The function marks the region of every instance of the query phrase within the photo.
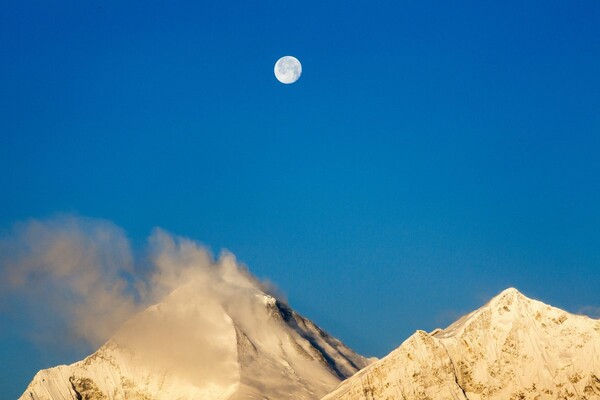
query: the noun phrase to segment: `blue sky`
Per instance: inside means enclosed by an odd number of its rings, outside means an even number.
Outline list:
[[[62,212],[109,220],[124,229],[136,248],[141,248],[154,226],[197,240],[215,250],[229,249],[257,275],[272,280],[286,293],[291,305],[363,354],[383,356],[417,329],[429,330],[448,323],[508,286],[573,312],[600,306],[600,29],[600,5],[597,1],[565,2],[374,2],[270,2],[99,1],[11,2],[0,9],[0,227],[8,236],[14,223],[31,218],[45,219]],[[39,368],[75,361],[85,350],[41,349],[32,342],[18,302],[4,298],[0,312],[0,360],[0,385],[3,395],[18,396]],[[273,64],[281,55],[294,55],[303,63],[303,76],[294,85],[282,85],[273,77]]]

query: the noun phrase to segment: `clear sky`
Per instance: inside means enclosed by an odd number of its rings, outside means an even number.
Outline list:
[[[138,249],[156,226],[206,244],[215,251],[228,248],[259,277],[270,279],[285,292],[292,306],[364,355],[384,356],[417,329],[429,330],[447,324],[510,285],[527,295],[574,312],[597,313],[600,303],[600,1],[527,2],[331,1],[88,1],[6,1],[0,9],[0,227],[8,236],[14,223],[30,218],[47,219],[60,212],[108,220],[123,229]],[[3,297],[0,312],[0,398],[19,396],[38,369],[74,361],[87,352],[64,348],[42,349],[31,340],[20,304]],[[272,74],[276,59],[293,54],[303,63],[303,76],[293,85],[281,85]]]

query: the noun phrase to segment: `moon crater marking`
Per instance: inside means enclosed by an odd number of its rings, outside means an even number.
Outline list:
[[[277,79],[282,83],[286,84],[290,84],[296,82],[300,77],[302,73],[302,66],[298,59],[292,56],[284,56],[279,59],[276,63],[274,68],[274,72]]]

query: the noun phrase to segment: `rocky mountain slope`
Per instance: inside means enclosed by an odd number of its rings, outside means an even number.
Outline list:
[[[600,321],[569,313],[526,297],[514,289],[507,289],[481,308],[465,316],[447,328],[429,333],[418,331],[386,357],[371,365],[344,382],[322,400],[461,399],[477,400],[482,399],[514,400],[537,399],[600,399]]]
[[[318,399],[333,389],[343,380],[367,365],[368,361],[270,295],[266,294],[253,283],[218,296],[205,296],[206,287],[192,282],[176,290],[159,303],[134,316],[104,345],[92,355],[77,363],[40,371],[22,395],[21,400],[104,399],[201,399],[205,400],[230,399]]]

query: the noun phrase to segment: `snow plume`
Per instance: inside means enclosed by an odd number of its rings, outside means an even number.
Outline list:
[[[269,290],[248,272],[246,268],[238,263],[232,254],[224,251],[216,261],[207,249],[190,240],[173,236],[160,229],[155,229],[149,238],[147,249],[138,259],[134,259],[130,243],[122,229],[107,221],[68,215],[64,215],[45,220],[31,220],[17,224],[0,240],[0,310],[9,310],[27,320],[33,337],[45,343],[63,341],[67,338],[81,340],[94,347],[107,340],[121,324],[135,313],[157,302],[177,288],[194,283],[195,291],[222,304],[239,303],[238,297]]]
[[[227,251],[223,251],[215,262],[209,251],[192,240],[173,236],[161,229],[155,228],[149,239],[149,253],[152,266],[152,272],[146,282],[146,288],[142,292],[143,297],[152,302],[158,301],[166,295],[184,284],[193,282],[204,290],[209,290],[222,295],[228,289],[242,290],[250,288],[254,289],[262,286],[260,282],[250,274],[244,266],[237,263],[235,256]]]
[[[580,314],[586,315],[592,318],[596,319],[600,319],[600,306],[585,306],[581,308],[580,308],[577,313]]]
[[[2,238],[0,245],[1,300],[24,303],[33,324],[32,330],[39,340],[47,340],[39,334],[55,328],[61,330],[61,325],[69,327],[67,332],[75,338],[82,338],[92,344],[98,344],[113,332],[114,328],[137,309],[127,276],[133,272],[133,262],[128,241],[121,230],[109,222],[68,216],[61,216],[50,220],[43,221],[33,220],[17,224],[9,235]],[[51,332],[59,335],[65,332]]]

